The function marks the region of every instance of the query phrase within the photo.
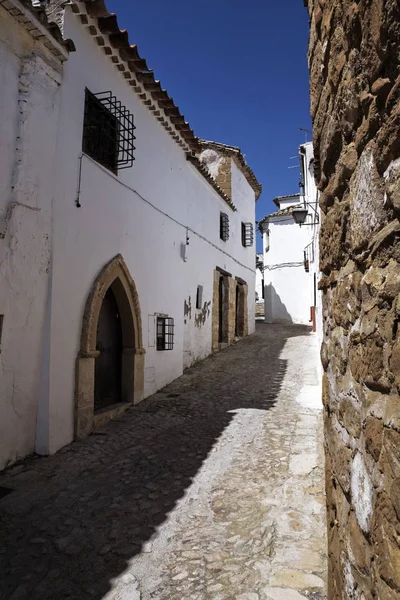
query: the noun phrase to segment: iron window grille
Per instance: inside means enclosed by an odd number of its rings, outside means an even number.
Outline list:
[[[221,239],[226,242],[229,238],[229,218],[227,214],[221,212],[220,215],[220,239]]]
[[[157,328],[156,330],[157,334],[156,338],[157,342],[157,350],[163,351],[166,350],[172,350],[174,345],[174,319],[170,317],[157,317]]]
[[[133,116],[110,91],[94,94],[86,88],[85,95],[85,105],[82,150],[97,162],[116,174],[118,170],[133,167],[135,147],[133,143],[135,139],[134,132],[135,128]]]
[[[253,245],[254,237],[253,224],[250,222],[243,223],[242,221],[242,227],[241,225],[242,231],[242,245],[245,247],[249,247]]]
[[[310,272],[310,264],[314,262],[315,258],[314,257],[314,244],[312,241],[311,243],[307,245],[304,249],[304,267],[306,272]]]

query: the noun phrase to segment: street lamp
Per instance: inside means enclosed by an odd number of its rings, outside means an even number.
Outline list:
[[[307,208],[300,207],[298,208],[294,208],[292,211],[292,216],[296,224],[300,225],[300,226],[305,223],[306,218],[308,214],[308,212]]]
[[[296,207],[292,209],[292,216],[296,224],[300,226],[305,225],[314,225],[319,223],[319,216],[317,210],[313,207],[312,203],[305,202],[303,206]],[[309,213],[308,210],[308,206],[314,213],[314,219],[316,219],[309,223],[305,222],[307,217]]]

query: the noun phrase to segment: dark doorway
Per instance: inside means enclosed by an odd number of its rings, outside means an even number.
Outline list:
[[[235,337],[239,337],[239,285],[236,285],[236,289],[235,308]]]
[[[95,361],[94,411],[98,410],[117,403],[121,401],[122,350],[122,332],[120,315],[117,302],[111,288],[109,288],[103,300],[98,320],[97,333],[96,349],[100,354]]]
[[[218,294],[219,308],[219,312],[218,333],[218,342],[221,343],[223,339],[223,279],[221,275],[219,278],[219,290]]]
[[[245,290],[244,285],[238,282],[236,286],[235,324],[235,337],[240,338],[244,337],[244,332],[245,310]]]

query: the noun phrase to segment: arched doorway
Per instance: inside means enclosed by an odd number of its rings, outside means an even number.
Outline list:
[[[80,348],[77,361],[76,374],[75,417],[75,438],[85,437],[96,427],[119,414],[131,404],[140,402],[144,395],[144,354],[140,306],[135,284],[121,255],[120,254],[104,267],[94,282],[85,307]]]
[[[123,352],[121,319],[118,305],[111,286],[105,294],[100,311],[97,327],[96,349],[99,353],[95,361],[94,411],[100,410],[118,403],[122,401],[121,390],[122,366],[122,358]]]

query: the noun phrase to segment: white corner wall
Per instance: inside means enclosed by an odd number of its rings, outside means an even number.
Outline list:
[[[289,323],[310,325],[310,308],[313,304],[313,295],[314,285],[312,272],[307,273],[304,268],[303,253],[305,247],[311,242],[310,227],[297,225],[290,217],[277,217],[271,219],[269,223],[269,251],[264,253],[265,313],[266,322],[275,323]]]
[[[51,213],[53,196],[55,147],[57,135],[60,74],[48,64],[54,62],[45,50],[0,6],[0,216],[0,315],[4,316],[0,355],[0,469],[34,451],[38,401],[41,391],[42,356],[44,345],[45,314],[47,309],[51,266]]]

